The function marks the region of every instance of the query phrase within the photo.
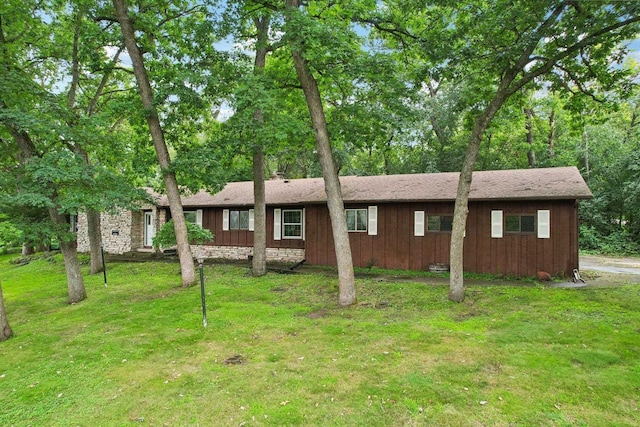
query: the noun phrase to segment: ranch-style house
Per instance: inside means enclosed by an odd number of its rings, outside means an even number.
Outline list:
[[[593,196],[576,167],[549,168],[474,172],[464,246],[464,270],[470,272],[533,277],[540,270],[555,276],[570,277],[578,265],[578,202]],[[360,267],[373,266],[390,269],[427,270],[431,264],[448,263],[453,211],[459,173],[430,173],[380,176],[345,176],[340,178],[354,265]],[[267,256],[269,261],[295,263],[304,260],[311,265],[335,266],[336,260],[323,178],[291,179],[279,178],[265,181],[267,212]],[[214,195],[202,191],[182,199],[186,219],[212,231],[215,237],[212,243],[193,247],[194,255],[222,259],[245,259],[252,254],[254,221],[253,182],[231,182]],[[156,203],[135,211],[123,211],[116,215],[102,214],[102,235],[105,252],[152,251],[152,239],[156,230],[170,218],[166,197],[158,197]],[[81,214],[78,219],[78,250],[88,251],[85,216]]]

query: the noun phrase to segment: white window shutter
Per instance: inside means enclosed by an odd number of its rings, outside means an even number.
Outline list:
[[[249,220],[248,227],[249,231],[254,231],[255,225],[255,213],[254,209],[250,209],[249,212]]]
[[[414,214],[414,236],[424,236],[425,215],[424,211],[415,211]]]
[[[368,209],[368,235],[377,235],[377,223],[378,213],[377,206],[369,206]]]
[[[274,237],[273,235],[274,240],[281,240],[282,235],[281,216],[281,209],[274,209],[274,231],[273,229]]]
[[[503,238],[503,212],[500,210],[491,210],[491,238]]]
[[[538,225],[537,223],[538,231],[538,238],[550,238],[550,210],[538,210]]]
[[[203,219],[203,211],[202,209],[198,209],[197,211],[196,209],[196,224],[202,227]]]
[[[303,208],[302,213],[302,240],[306,240],[306,208]]]
[[[228,231],[229,229],[229,211],[228,209],[224,209],[223,211],[222,226],[222,230],[224,231]]]

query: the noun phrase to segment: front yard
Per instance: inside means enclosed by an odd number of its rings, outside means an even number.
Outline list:
[[[88,300],[68,307],[63,263],[59,255],[20,266],[8,263],[14,256],[0,256],[0,274],[10,323],[17,336],[0,345],[0,425],[229,425],[614,425],[640,425],[640,287],[634,285],[595,289],[557,289],[540,286],[469,286],[464,304],[449,303],[446,286],[370,278],[358,280],[358,305],[348,308],[337,307],[337,279],[318,274],[270,275],[259,279],[252,279],[244,267],[206,265],[208,327],[203,329],[199,287],[179,289],[178,264],[157,262],[109,264],[109,286],[104,288],[102,275],[86,276]]]

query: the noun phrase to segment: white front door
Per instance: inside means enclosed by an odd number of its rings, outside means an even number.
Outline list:
[[[144,212],[144,246],[150,247],[154,244],[152,240],[155,235],[153,220],[153,216],[152,212]]]

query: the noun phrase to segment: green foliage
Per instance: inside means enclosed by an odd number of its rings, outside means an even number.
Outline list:
[[[636,255],[640,253],[640,245],[629,232],[619,229],[604,235],[599,233],[594,226],[588,226],[584,224],[580,226],[580,248],[588,251],[592,251],[608,255]]]
[[[7,263],[14,257],[0,256],[0,269],[7,313],[16,336],[0,345],[0,425],[211,425],[285,425],[395,426],[400,425],[638,425],[637,386],[640,382],[637,353],[640,289],[636,285],[578,290],[523,286],[469,286],[466,301],[454,305],[446,300],[447,288],[426,280],[418,282],[358,278],[359,304],[346,309],[336,305],[337,280],[324,274],[268,275],[262,278],[247,277],[246,268],[218,265],[204,267],[209,327],[202,327],[199,288],[175,288],[176,263],[108,263],[109,287],[104,288],[101,274],[87,277],[88,300],[70,307],[59,302],[65,283],[63,262],[60,254],[19,266]],[[243,365],[224,364],[235,355],[242,355]]]
[[[5,216],[0,214],[0,250],[17,247],[21,244],[22,232],[14,225],[11,222],[7,221]]]
[[[161,248],[168,248],[176,246],[176,241],[173,220],[169,220],[162,226],[153,239],[153,245],[155,249]],[[195,244],[201,244],[213,241],[214,236],[211,231],[188,221],[186,223],[189,241]]]

